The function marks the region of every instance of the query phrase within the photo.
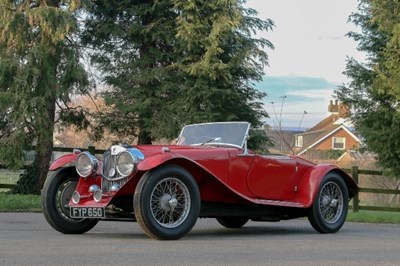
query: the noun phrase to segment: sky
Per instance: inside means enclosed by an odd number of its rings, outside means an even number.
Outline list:
[[[299,128],[305,129],[311,127],[329,115],[327,109],[330,100],[334,100],[333,95],[334,89],[348,81],[347,77],[342,73],[345,69],[346,57],[352,57],[360,61],[364,58],[363,54],[357,50],[357,43],[352,39],[345,36],[349,31],[360,31],[355,25],[347,21],[350,14],[357,11],[358,0],[247,0],[247,6],[256,10],[259,18],[264,19],[268,18],[273,20],[275,24],[273,31],[265,32],[259,32],[256,36],[266,38],[276,46],[274,50],[266,50],[269,57],[269,67],[265,67],[265,75],[262,82],[254,84],[256,88],[269,94],[264,100],[265,107],[270,116],[266,123],[272,126],[276,126],[280,124],[284,127]]]

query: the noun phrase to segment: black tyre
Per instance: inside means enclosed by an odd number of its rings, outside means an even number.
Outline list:
[[[97,224],[98,220],[92,219],[74,219],[70,217],[70,211],[68,204],[72,195],[78,183],[79,177],[74,168],[69,169],[63,169],[48,177],[45,181],[41,196],[41,203],[42,211],[48,223],[56,230],[65,234],[81,234],[86,232],[93,228]]]
[[[181,167],[170,165],[166,165],[146,173],[140,180],[136,188],[134,195],[134,208],[135,216],[137,221],[148,236],[155,239],[164,240],[173,240],[181,238],[191,230],[196,222],[200,211],[200,193],[197,185],[190,173]]]
[[[242,227],[248,222],[249,218],[247,217],[221,217],[217,218],[217,220],[221,225],[227,228],[240,228]]]
[[[317,195],[311,208],[309,213],[308,218],[313,228],[320,233],[336,233],[343,225],[347,216],[349,199],[347,187],[343,179],[337,173],[328,173],[324,178],[320,185]]]

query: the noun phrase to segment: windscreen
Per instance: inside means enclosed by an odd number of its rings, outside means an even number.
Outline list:
[[[222,122],[218,123],[212,123],[198,124],[188,125],[183,128],[180,135],[178,139],[178,145],[210,145],[223,144],[241,147],[243,146],[246,136],[247,136],[250,125],[248,122]]]

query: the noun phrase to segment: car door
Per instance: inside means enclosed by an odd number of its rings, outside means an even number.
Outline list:
[[[266,155],[264,156],[256,155],[253,162],[247,178],[247,184],[249,189],[256,197],[271,200],[290,200],[294,199],[297,187],[299,181],[296,173],[297,167],[296,160],[290,157],[281,155]]]

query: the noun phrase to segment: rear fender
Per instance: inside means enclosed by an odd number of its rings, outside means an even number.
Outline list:
[[[345,182],[347,186],[349,194],[349,199],[355,196],[358,192],[358,187],[357,185],[350,176],[340,169],[332,165],[327,165],[321,164],[316,166],[312,168],[304,174],[300,183],[298,187],[298,192],[295,201],[301,203],[306,207],[310,207],[313,203],[318,191],[320,185],[324,177],[330,172],[334,172],[341,176]]]
[[[50,171],[54,171],[60,168],[65,167],[71,167],[75,166],[76,160],[79,154],[71,153],[72,154],[67,154],[60,157],[54,161],[51,165],[49,169]]]

